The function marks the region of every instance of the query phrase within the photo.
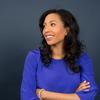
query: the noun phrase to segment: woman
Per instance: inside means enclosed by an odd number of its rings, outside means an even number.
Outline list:
[[[21,88],[21,100],[94,100],[97,91],[97,87],[94,79],[93,66],[91,60],[88,55],[86,51],[84,51],[84,47],[78,38],[79,32],[79,27],[76,20],[72,14],[70,12],[63,9],[55,10],[57,9],[54,9],[44,12],[40,19],[39,25],[43,40],[40,48],[29,52],[26,58],[25,63]]]

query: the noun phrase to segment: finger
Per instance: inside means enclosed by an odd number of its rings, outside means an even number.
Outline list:
[[[85,81],[84,81],[79,84],[81,85],[86,83],[86,81]]]
[[[76,91],[85,90],[83,89],[88,89],[90,87],[90,83],[85,80],[84,82],[83,80],[82,84],[81,82]]]
[[[88,82],[86,81],[86,80],[82,82],[84,83]]]
[[[81,90],[87,89],[90,88],[90,85],[86,86],[85,86],[78,88]]]
[[[78,88],[83,88],[81,89],[86,88],[90,88],[90,85],[82,85]]]
[[[89,82],[85,80],[86,81],[81,82],[81,84],[85,83],[83,84],[88,83],[89,84],[91,82]]]
[[[80,88],[79,88],[75,91],[81,91],[82,90],[89,91],[90,86],[85,86]]]
[[[90,86],[90,84],[88,83],[83,83],[79,85],[78,89],[89,88]]]
[[[89,89],[84,89],[84,91],[89,91]]]
[[[81,87],[87,85],[91,84],[88,82],[82,82],[79,86]]]

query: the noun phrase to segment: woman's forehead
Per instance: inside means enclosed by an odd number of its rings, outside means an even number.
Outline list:
[[[50,14],[49,14],[45,17],[44,24],[50,22],[56,22],[60,20],[61,22],[60,16],[58,14],[54,13]]]

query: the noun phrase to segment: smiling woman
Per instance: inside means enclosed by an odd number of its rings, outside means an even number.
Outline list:
[[[43,14],[40,18],[39,24],[42,37],[42,43],[40,48],[39,46],[39,48],[29,52],[26,58],[25,63],[21,88],[21,100],[49,100],[94,100],[95,97],[98,89],[94,79],[93,65],[87,53],[84,49],[84,45],[80,42],[78,37],[79,33],[79,27],[77,22],[73,15],[68,11],[63,9],[55,10],[57,9],[53,9],[45,12]]]
[[[56,14],[48,14],[50,15],[46,15],[48,16],[46,17],[43,25],[44,29],[43,30],[43,34],[47,42],[47,44],[53,46],[53,45],[57,45],[58,43],[62,45],[63,45],[64,37],[67,35],[68,31],[66,27],[64,27],[64,25],[62,21],[60,20],[60,16]]]

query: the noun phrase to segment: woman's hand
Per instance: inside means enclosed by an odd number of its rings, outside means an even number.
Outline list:
[[[90,83],[86,81],[83,81],[82,83],[81,82],[77,89],[76,90],[77,93],[78,91],[82,91],[83,89],[84,91],[89,91],[89,88],[90,88]],[[39,98],[44,99],[45,97],[44,96],[46,96],[46,93],[48,93],[49,92],[43,89],[36,89],[36,93]],[[44,95],[45,94],[45,95]]]
[[[36,89],[36,93],[39,98],[39,91],[42,89]]]
[[[43,99],[44,95],[43,97],[43,93],[46,93],[46,90],[42,89],[36,89],[36,93],[39,98]]]
[[[80,84],[76,90],[76,92],[83,90],[85,91],[89,91],[90,85],[89,86],[90,83],[86,81],[84,81],[81,83]]]

